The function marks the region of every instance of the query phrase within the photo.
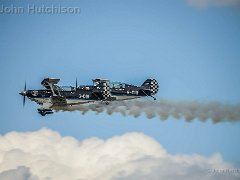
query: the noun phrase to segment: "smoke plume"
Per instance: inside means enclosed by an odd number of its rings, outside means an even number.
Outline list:
[[[203,122],[212,119],[213,123],[226,122],[235,122],[240,121],[240,104],[225,104],[218,102],[208,102],[186,101],[170,101],[166,100],[152,101],[147,101],[135,100],[133,101],[119,101],[111,102],[108,106],[104,103],[98,103],[86,104],[57,109],[56,110],[70,111],[74,111],[76,110],[80,111],[84,114],[89,111],[92,111],[97,113],[105,112],[109,115],[116,113],[120,113],[125,116],[132,116],[136,118],[143,114],[145,114],[148,119],[155,118],[153,117],[158,117],[162,120],[165,120],[171,117],[177,119],[184,119],[189,122],[195,119],[197,119]]]

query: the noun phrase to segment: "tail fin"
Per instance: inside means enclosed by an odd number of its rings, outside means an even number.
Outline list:
[[[159,88],[158,81],[157,83],[156,79],[148,79],[141,85],[148,89],[151,93],[151,95],[154,95],[158,92]]]

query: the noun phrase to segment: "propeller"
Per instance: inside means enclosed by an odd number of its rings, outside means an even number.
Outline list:
[[[77,91],[78,84],[77,79],[76,77],[75,87],[75,91]]]
[[[26,89],[26,82],[25,80],[24,89],[21,93],[18,93],[23,96],[23,108],[25,106],[26,98],[26,92],[27,94]]]

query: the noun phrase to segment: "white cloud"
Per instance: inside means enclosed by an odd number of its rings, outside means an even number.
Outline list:
[[[0,179],[5,179],[9,180],[13,179],[44,180],[51,179],[62,180],[69,179],[67,180],[84,179],[90,180],[127,179],[151,179],[155,180],[162,179],[166,180],[179,179],[191,180],[210,179],[227,179],[239,179],[239,174],[228,175],[208,173],[208,169],[221,169],[234,168],[233,166],[224,162],[219,154],[215,154],[208,158],[197,154],[191,155],[173,155],[167,152],[158,142],[142,133],[128,133],[121,136],[113,137],[107,140],[103,140],[98,138],[91,138],[81,141],[79,141],[72,137],[62,137],[56,132],[45,128],[35,132],[24,132],[26,133],[10,132],[4,136],[0,136]]]
[[[193,6],[202,8],[212,6],[232,6],[230,7],[240,6],[240,0],[187,0],[188,3]]]
[[[17,169],[13,169],[5,171],[1,173],[0,174],[0,180],[16,180],[14,179],[21,180],[37,180],[38,178],[31,175],[30,171],[28,170],[30,169],[23,166],[19,166]]]

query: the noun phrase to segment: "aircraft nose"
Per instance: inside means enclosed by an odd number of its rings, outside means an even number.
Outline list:
[[[27,92],[25,91],[23,91],[19,93],[20,95],[25,96],[27,95]]]

